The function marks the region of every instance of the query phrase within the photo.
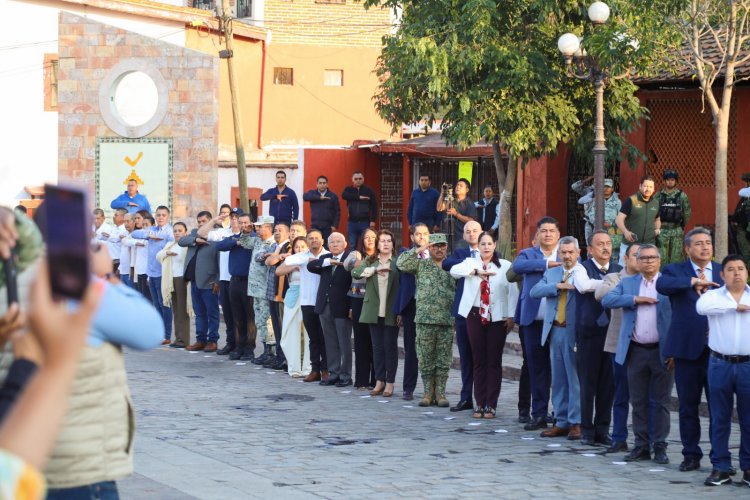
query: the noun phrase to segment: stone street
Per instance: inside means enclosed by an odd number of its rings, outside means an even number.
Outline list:
[[[624,464],[623,455],[605,455],[602,448],[586,447],[563,438],[543,439],[535,432],[524,431],[516,421],[517,381],[503,381],[497,420],[473,420],[468,411],[453,413],[443,408],[422,408],[401,399],[399,370],[394,398],[370,397],[367,392],[311,384],[248,363],[229,361],[226,356],[188,352],[165,347],[147,353],[127,351],[126,360],[137,419],[135,475],[118,483],[123,498],[132,499],[346,498],[425,498],[488,497],[621,498],[736,497],[748,494],[747,486],[704,487],[702,482],[711,470],[707,456],[700,472],[683,473],[676,470],[681,460],[677,415],[673,411],[669,448],[670,464],[662,467],[651,462]],[[452,369],[447,394],[454,405],[460,388],[460,371]],[[735,423],[730,444],[735,458],[740,434]],[[704,441],[709,423],[703,419]],[[705,453],[710,445],[702,444]]]

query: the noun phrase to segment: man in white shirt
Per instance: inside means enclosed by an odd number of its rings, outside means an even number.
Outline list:
[[[131,276],[131,256],[133,253],[133,247],[124,244],[125,239],[129,237],[130,233],[134,230],[135,224],[133,218],[133,214],[126,213],[123,217],[123,230],[119,236],[120,240],[119,267],[118,265],[120,277],[122,282],[131,287],[135,288]]]
[[[303,322],[309,338],[309,347],[312,371],[303,379],[305,382],[324,381],[328,380],[327,360],[322,329],[319,317],[315,312],[315,307],[320,280],[320,276],[309,271],[307,267],[308,263],[320,257],[324,252],[322,233],[316,229],[312,229],[307,234],[306,240],[309,248],[307,252],[295,254],[286,258],[283,264],[279,265],[279,269],[290,266],[299,266],[300,274],[300,302],[303,318]]]
[[[113,262],[113,272],[118,274],[119,254],[119,248],[115,249],[113,246],[113,236],[116,240],[118,248],[120,244],[118,237],[119,233],[116,227],[106,222],[106,217],[104,211],[100,208],[93,209],[93,216],[95,232],[95,240],[106,243],[108,250]]]
[[[750,288],[747,284],[748,272],[746,264],[740,254],[728,255],[723,261],[721,275],[725,283],[721,288],[705,291],[696,303],[697,313],[708,316],[709,330],[708,344],[711,352],[708,371],[708,383],[711,395],[710,402],[711,429],[710,436],[712,450],[711,459],[713,471],[704,484],[711,486],[730,484],[731,456],[728,445],[731,423],[734,395],[737,399],[737,410],[741,434],[739,453],[740,468],[744,471],[743,482],[750,486],[750,398]]]

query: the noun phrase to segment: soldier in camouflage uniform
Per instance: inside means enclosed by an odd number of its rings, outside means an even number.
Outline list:
[[[249,269],[248,280],[248,296],[253,297],[253,307],[255,315],[256,328],[258,335],[264,344],[264,354],[251,362],[255,364],[262,364],[273,355],[272,348],[275,343],[275,338],[268,328],[268,321],[270,317],[270,307],[267,295],[268,271],[264,261],[253,258]],[[253,251],[253,257],[270,251],[274,244],[273,232],[274,218],[270,216],[260,216],[255,223],[257,236],[243,234],[239,240],[240,246]]]
[[[418,406],[436,405],[440,407],[448,407],[449,403],[445,395],[445,391],[452,358],[454,323],[451,311],[455,290],[455,281],[450,274],[442,269],[441,263],[445,259],[447,250],[447,240],[444,233],[430,234],[429,243],[419,248],[409,250],[400,255],[397,261],[398,270],[416,275],[416,347],[420,370],[424,386],[424,396]],[[430,259],[419,258],[425,249],[429,249]]]
[[[622,239],[622,231],[616,226],[615,221],[621,207],[621,202],[617,193],[614,192],[614,183],[612,179],[604,179],[604,224],[603,229],[609,233],[612,241],[612,262],[616,263],[619,258],[619,250]],[[595,219],[595,209],[592,191],[592,200],[586,204],[585,211],[585,217],[587,221],[591,221],[592,230]],[[586,241],[587,245],[593,233],[593,229],[590,233],[587,229]]]
[[[740,189],[739,194],[740,198],[731,219],[732,224],[735,229],[737,248],[738,253],[742,255],[747,263],[750,259],[750,173],[743,173],[741,178],[746,184],[745,188]]]
[[[663,174],[664,186],[660,192],[660,202],[659,217],[661,221],[661,230],[659,234],[659,245],[661,256],[661,265],[664,266],[671,263],[682,262],[685,258],[683,253],[684,237],[684,228],[691,215],[691,207],[687,195],[677,187],[678,177],[677,171],[673,169],[666,169]]]

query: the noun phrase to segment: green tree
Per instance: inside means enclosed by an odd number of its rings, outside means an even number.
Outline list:
[[[728,195],[727,162],[729,127],[732,96],[735,85],[748,77],[739,78],[735,75],[737,67],[750,61],[750,0],[690,0],[675,26],[681,29],[683,47],[688,50],[676,51],[681,57],[676,61],[687,65],[694,75],[712,114],[715,133],[715,162],[714,167],[716,200],[714,253],[719,259],[728,254]]]
[[[565,67],[556,45],[558,36],[569,30],[584,35],[585,46],[605,62],[622,66],[620,58],[638,56],[638,67],[647,67],[645,55],[650,43],[635,47],[623,33],[646,31],[646,26],[634,22],[629,14],[636,9],[624,1],[617,1],[618,8],[627,9],[627,18],[636,28],[615,23],[593,33],[590,44],[586,38],[585,9],[571,1],[470,0],[366,0],[365,5],[401,9],[400,23],[393,34],[383,38],[383,47],[377,70],[381,81],[374,101],[379,114],[396,129],[401,124],[442,118],[442,132],[447,141],[462,148],[482,139],[492,143],[502,202],[500,239],[503,256],[510,256],[510,205],[518,169],[530,159],[555,153],[561,143],[574,141],[575,149],[589,154],[593,138],[593,87],[565,76]],[[624,157],[634,160],[640,154],[635,148],[626,147],[623,137],[646,113],[634,95],[636,88],[628,79],[612,82],[606,98],[609,161],[618,162]],[[507,167],[503,164],[501,150],[510,157]],[[607,37],[615,41],[607,45],[602,43]]]

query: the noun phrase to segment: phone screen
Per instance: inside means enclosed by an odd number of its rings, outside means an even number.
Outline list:
[[[45,185],[45,207],[47,255],[52,292],[55,296],[81,299],[90,280],[90,265],[89,254],[91,225],[84,191],[75,188]]]

